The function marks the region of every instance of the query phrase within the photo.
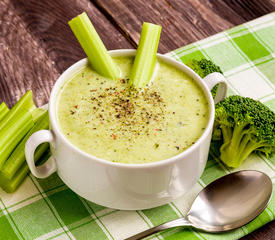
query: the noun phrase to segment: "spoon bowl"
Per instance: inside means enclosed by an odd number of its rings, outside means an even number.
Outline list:
[[[241,171],[229,174],[210,183],[207,187],[200,192],[193,203],[191,208],[186,217],[189,222],[191,222],[194,227],[210,232],[215,232],[226,231],[241,227],[251,221],[263,211],[269,203],[272,192],[272,183],[269,177],[264,173],[257,171],[251,171],[247,170],[245,171]]]
[[[205,187],[197,196],[186,216],[160,225],[140,233],[124,240],[137,240],[169,228],[189,226],[208,232],[220,232],[232,230],[240,227],[248,223],[258,216],[267,206],[271,198],[273,188],[271,179],[266,174],[259,171],[249,170],[245,170],[232,173],[222,177],[214,181]]]

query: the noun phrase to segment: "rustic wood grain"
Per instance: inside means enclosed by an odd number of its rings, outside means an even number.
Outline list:
[[[5,101],[10,106],[16,102],[26,91],[28,89],[33,89],[36,94],[37,103],[45,103],[48,98],[50,90],[55,80],[58,76],[58,72],[54,67],[51,59],[48,57],[43,48],[39,47],[39,42],[27,29],[26,25],[19,16],[15,14],[15,10],[10,1],[6,0],[2,0],[0,3],[0,14],[1,18],[0,31],[1,32],[0,39],[0,98],[0,102]]]
[[[182,1],[178,4],[177,2],[173,3],[167,0],[165,1],[160,0],[154,1],[149,4],[142,0],[131,1],[123,0],[97,0],[93,1],[98,7],[112,18],[116,20],[118,24],[125,33],[131,36],[133,42],[138,43],[142,22],[146,21],[162,25],[163,28],[159,46],[159,52],[165,53],[188,43],[192,42],[196,39],[202,39],[206,34],[205,30],[214,35],[215,30],[202,19],[197,11],[189,1]],[[230,23],[219,19],[221,23],[229,27],[234,26]],[[222,29],[216,25],[217,32]],[[177,9],[178,5],[181,7]]]
[[[0,27],[0,58],[1,62],[0,67],[0,102],[5,101],[11,106],[26,90],[31,88],[34,92],[36,102],[40,105],[47,102],[50,91],[59,74],[72,64],[85,56],[83,51],[71,31],[67,23],[72,18],[85,10],[91,19],[105,44],[108,49],[127,48],[132,48],[131,44],[125,39],[114,25],[109,22],[104,15],[87,0],[78,0],[73,2],[69,0],[57,1],[44,1],[4,0],[0,2],[0,20],[2,23]]]
[[[45,50],[47,54],[55,63],[58,71],[63,71],[74,62],[85,56],[85,55],[79,44],[69,28],[68,21],[79,14],[85,11],[89,16],[101,38],[108,49],[131,48],[129,43],[113,25],[106,18],[89,0],[73,0],[75,1],[68,0],[56,1],[52,0],[48,1],[37,1],[31,0],[27,1],[23,0],[10,0],[16,8],[17,13],[28,26],[29,31],[34,35],[39,37],[41,45]]]
[[[217,0],[213,1],[197,0],[180,1],[176,0],[161,0],[151,1],[137,0],[133,1],[123,0],[92,0],[98,7],[103,12],[113,21],[116,21],[116,25],[128,36],[131,41],[137,44],[143,20],[162,25],[163,29],[159,47],[159,52],[164,53],[174,49],[209,36],[268,13],[272,10],[273,5],[271,0],[259,1],[253,0],[258,9],[254,12],[253,4],[248,1],[227,1]],[[246,15],[247,8],[251,9]],[[238,9],[244,7],[243,11]]]
[[[267,13],[269,13],[275,11],[275,1],[273,0],[260,0],[262,1],[256,0],[228,0],[223,2],[228,5],[236,14],[242,17],[245,21],[245,22],[254,19]],[[217,6],[218,5],[217,1],[211,1],[211,2]],[[232,19],[229,15],[227,19]]]

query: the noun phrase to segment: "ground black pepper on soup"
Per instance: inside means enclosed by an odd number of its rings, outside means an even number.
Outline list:
[[[71,143],[85,152],[100,158],[114,162],[139,164],[163,160],[174,156],[182,152],[195,143],[202,134],[207,125],[209,118],[209,107],[206,97],[201,89],[193,79],[173,66],[167,64],[159,60],[155,75],[149,86],[141,90],[135,89],[128,84],[130,70],[133,63],[133,57],[118,57],[114,59],[121,71],[121,79],[113,80],[100,76],[87,65],[68,80],[59,92],[58,100],[57,115],[59,126],[62,132]]]

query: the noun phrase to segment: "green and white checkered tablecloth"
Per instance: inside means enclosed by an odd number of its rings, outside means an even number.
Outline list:
[[[0,239],[6,240],[11,239],[94,239],[98,240],[105,239],[122,239],[145,229],[182,216],[186,213],[196,195],[202,188],[215,179],[232,171],[223,165],[210,158],[201,178],[189,193],[174,202],[152,209],[140,211],[120,211],[99,206],[80,197],[70,190],[55,174],[48,178],[40,180],[30,175],[17,192],[10,194],[0,191]],[[168,54],[180,61],[186,62],[191,59],[200,59],[204,57],[212,60],[221,67],[230,87],[229,94],[237,94],[258,99],[275,111],[275,12],[255,20],[189,45]],[[271,202],[266,210],[252,222],[241,228],[233,231],[221,234],[210,234],[187,228],[183,229],[174,229],[150,238],[151,239],[179,240],[184,239],[237,239],[271,221],[275,218],[275,198],[274,193]],[[247,169],[255,169],[267,173],[275,181],[275,158],[268,160],[260,155],[252,155],[236,170]]]

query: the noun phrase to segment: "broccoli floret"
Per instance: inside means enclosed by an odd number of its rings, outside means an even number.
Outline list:
[[[264,105],[260,102],[247,97],[233,95],[216,104],[214,128],[212,138],[213,142],[220,142],[219,157],[227,166],[235,168],[239,166],[252,152],[263,152],[268,158],[275,152],[275,113],[271,111],[268,107]]]
[[[218,72],[222,74],[223,74],[219,66],[215,65],[212,61],[206,59],[202,59],[200,60],[193,60],[187,63],[187,67],[188,66],[193,70],[202,78],[206,77],[209,74],[214,72]],[[216,96],[217,86],[217,84],[211,91],[213,98]]]
[[[191,61],[186,64],[191,68],[202,78],[203,78],[209,74],[215,72],[219,72],[223,74],[219,66],[215,65],[212,61],[206,59],[196,60],[195,59]]]

